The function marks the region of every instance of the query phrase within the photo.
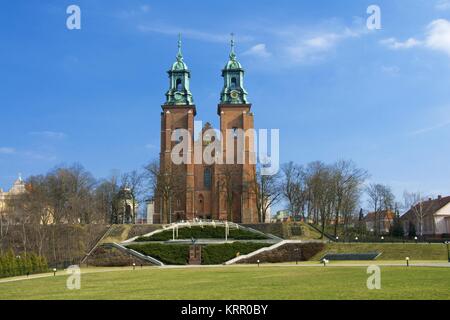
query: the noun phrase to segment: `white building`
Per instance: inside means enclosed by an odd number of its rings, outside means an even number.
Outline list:
[[[19,177],[14,183],[10,190],[5,192],[0,187],[0,213],[4,212],[6,208],[6,201],[12,197],[23,193],[26,191],[25,184],[20,174],[19,173]]]
[[[146,223],[149,224],[153,224],[153,217],[155,213],[155,204],[153,200],[147,200],[146,203],[147,207],[146,214]]]
[[[412,225],[414,225],[415,229],[417,235],[428,235],[426,236],[435,235],[450,235],[450,196],[446,197],[438,196],[438,199],[430,199],[417,204],[402,216],[401,219],[405,233],[408,234]]]

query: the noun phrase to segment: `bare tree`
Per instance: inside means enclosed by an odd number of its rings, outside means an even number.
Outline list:
[[[8,219],[7,214],[3,209],[1,210],[0,211],[0,254],[3,254],[3,241],[8,235],[10,223],[10,219]]]
[[[342,213],[348,215],[349,212],[344,212],[344,206],[346,206],[346,210],[354,210],[359,199],[358,193],[360,192],[360,188],[368,176],[367,171],[356,167],[356,165],[351,161],[339,161],[332,166],[332,180],[334,184],[335,198],[335,208],[334,235],[337,236],[337,230],[340,223],[340,217]]]
[[[263,223],[265,222],[265,218],[270,208],[281,201],[283,191],[281,183],[281,175],[278,173],[274,175],[261,175],[261,169],[258,167],[255,176],[250,181],[250,188],[256,196],[256,204],[260,222]]]
[[[425,216],[426,214],[426,210],[424,210],[424,202],[426,201],[427,197],[420,192],[409,192],[405,191],[403,195],[405,204],[405,209],[411,208],[415,218],[416,222],[418,225],[419,234],[422,238],[424,231],[423,229]]]
[[[370,184],[366,189],[367,194],[369,198],[368,200],[369,204],[372,208],[374,213],[374,230],[376,235],[380,234],[380,229],[379,216],[382,211],[392,210],[394,206],[395,201],[395,197],[392,192],[390,187],[385,185],[379,184]]]
[[[297,165],[292,162],[290,162],[282,166],[283,179],[283,183],[281,185],[282,195],[287,202],[289,206],[289,210],[292,214],[296,216],[301,215],[304,219],[304,210],[307,197],[306,175],[302,167]]]
[[[225,195],[226,208],[227,212],[227,217],[228,221],[233,221],[233,204],[237,195],[242,192],[243,185],[240,182],[239,175],[240,171],[236,167],[228,165],[221,165],[219,168],[219,191]]]
[[[136,216],[137,212],[138,204],[142,200],[141,198],[144,193],[143,185],[145,177],[145,174],[142,172],[138,172],[137,170],[133,170],[132,172],[126,173],[122,176],[122,181],[123,187],[129,190],[132,197],[132,204],[134,215],[134,219],[133,223],[135,223]]]
[[[169,220],[169,216],[171,213],[171,209],[173,198],[182,198],[186,191],[185,178],[184,178],[186,174],[183,165],[175,165],[169,166],[162,171],[158,161],[153,161],[145,166],[146,173],[145,176],[150,183],[149,184],[153,190],[154,197],[159,200],[162,219],[162,223],[166,224]]]

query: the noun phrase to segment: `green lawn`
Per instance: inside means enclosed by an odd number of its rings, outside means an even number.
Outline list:
[[[368,290],[366,286],[367,276],[366,267],[311,267],[263,266],[259,268],[255,266],[232,267],[166,269],[153,268],[96,273],[83,273],[81,280],[81,290],[73,291],[66,289],[66,275],[6,283],[0,283],[0,299],[193,299],[197,300],[220,299],[247,300],[252,299],[446,299],[450,299],[450,268],[381,267],[381,290]]]
[[[311,260],[319,260],[325,253],[357,253],[378,252],[382,253],[378,260],[404,260],[407,256],[412,260],[447,260],[447,250],[445,244],[421,244],[409,243],[405,244],[401,243],[328,243],[323,251],[314,256]]]

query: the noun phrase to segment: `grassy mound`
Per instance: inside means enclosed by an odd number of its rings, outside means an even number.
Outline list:
[[[327,253],[358,253],[379,252],[382,254],[376,260],[403,260],[407,257],[413,260],[447,260],[447,255],[446,246],[443,244],[421,244],[405,243],[407,244],[399,243],[328,243],[322,251],[315,255],[311,260],[318,260]]]
[[[188,264],[189,256],[189,245],[181,244],[168,244],[149,243],[145,244],[135,244],[128,246],[129,248],[146,255],[156,258],[166,264],[173,265],[184,265]],[[252,243],[240,243],[220,244],[208,245],[202,246],[202,264],[210,265],[215,264],[221,264],[235,257],[238,253],[242,255],[250,253],[263,247],[269,246],[272,244],[258,243]]]
[[[193,238],[198,239],[225,239],[225,227],[214,227],[208,226],[202,227],[197,226],[189,228],[187,227],[178,229],[178,235],[177,239],[189,239]],[[230,229],[228,238],[236,240],[264,240],[269,238],[264,235],[257,233],[241,229]],[[162,232],[155,234],[149,237],[140,237],[136,240],[137,242],[156,241],[167,241],[173,239],[173,230],[167,230]]]

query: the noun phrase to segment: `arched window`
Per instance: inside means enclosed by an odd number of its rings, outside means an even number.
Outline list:
[[[176,82],[176,89],[179,93],[180,92],[183,90],[182,81],[181,79],[177,79]]]
[[[210,169],[209,167],[204,169],[204,185],[205,189],[211,189],[211,171],[211,167]]]
[[[237,80],[234,76],[232,79],[231,77],[231,82],[230,87],[231,89],[235,89],[237,86]]]

